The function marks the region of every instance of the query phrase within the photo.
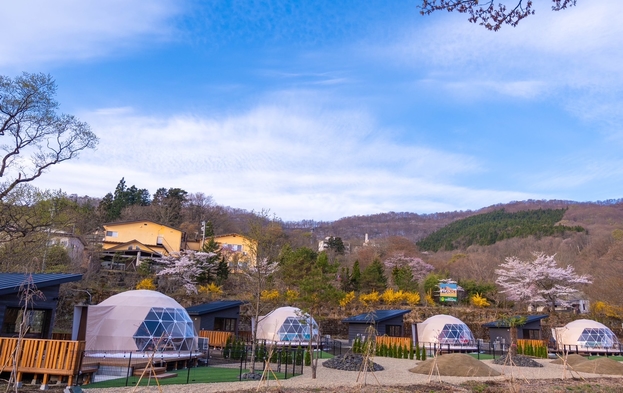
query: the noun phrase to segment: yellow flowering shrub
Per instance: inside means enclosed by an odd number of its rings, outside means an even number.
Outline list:
[[[285,294],[285,297],[288,302],[292,302],[296,300],[298,298],[299,294],[296,290],[288,289]]]
[[[352,303],[355,298],[355,293],[354,291],[350,291],[352,292],[345,293],[341,300],[340,298],[339,305],[342,307],[344,307],[351,303]]]
[[[419,304],[421,300],[420,294],[416,292],[405,292],[404,295],[405,300],[408,304],[412,306],[419,305]]]
[[[619,319],[623,319],[623,307],[609,304],[609,303],[602,301],[598,301],[594,303],[590,307],[592,313],[604,316],[611,318]]]
[[[401,303],[404,299],[404,293],[402,290],[396,291],[390,288],[385,290],[381,296],[381,298],[385,304],[396,304]]]
[[[156,289],[156,285],[154,283],[152,278],[145,278],[138,283],[136,287],[137,290],[154,290]]]
[[[362,294],[359,296],[359,300],[365,305],[375,304],[379,302],[381,297],[380,298],[380,294],[376,291],[374,291],[368,294]]]
[[[278,299],[280,295],[278,291],[274,289],[272,290],[263,290],[261,293],[261,300],[264,301],[273,301]]]
[[[222,287],[219,286],[214,283],[210,283],[210,284],[202,286],[199,286],[199,291],[200,293],[213,294],[222,294],[223,292]]]
[[[432,290],[428,290],[430,291],[426,294],[426,300],[425,298],[427,305],[428,305],[432,306],[435,305],[434,299],[432,294]]]
[[[488,307],[490,306],[490,304],[486,298],[477,293],[472,296],[471,295],[470,301],[473,306],[481,308]]]

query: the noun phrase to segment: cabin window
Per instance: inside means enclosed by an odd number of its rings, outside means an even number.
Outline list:
[[[12,307],[7,307],[4,317],[2,328],[2,333],[7,334],[18,335],[20,330],[20,326],[23,320],[27,329],[26,332],[25,337],[36,337],[41,338],[47,336],[47,331],[50,320],[50,310],[27,310],[24,314],[24,309]]]
[[[386,332],[385,334],[391,337],[401,337],[402,335],[402,326],[398,325],[386,325]]]
[[[116,231],[106,231],[106,236],[109,237],[118,237],[118,232]]]
[[[224,331],[235,332],[236,323],[236,319],[232,318],[215,318],[214,323],[214,330],[219,331]]]

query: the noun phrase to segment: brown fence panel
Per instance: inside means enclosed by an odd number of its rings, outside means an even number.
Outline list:
[[[22,373],[31,373],[39,375],[43,375],[43,386],[47,385],[50,376],[68,376],[68,385],[73,384],[73,378],[79,373],[80,358],[84,349],[84,342],[80,341],[59,340],[21,339],[20,351],[17,355],[16,350],[18,338],[0,338],[0,367],[5,371],[10,371],[16,356],[20,359],[17,365],[18,376],[17,381],[21,383]]]
[[[392,346],[396,345],[396,347],[400,347],[410,350],[411,346],[411,338],[405,337],[378,336],[377,335],[376,340],[377,346],[382,345]]]
[[[227,340],[234,336],[232,332],[217,331],[201,330],[199,333],[199,337],[208,338],[210,347],[217,347],[222,348],[226,346]]]

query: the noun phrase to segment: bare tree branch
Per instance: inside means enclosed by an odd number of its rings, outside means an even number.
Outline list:
[[[429,15],[435,11],[445,10],[449,12],[455,11],[461,13],[469,14],[468,22],[477,23],[491,31],[498,31],[505,23],[514,27],[523,19],[535,13],[532,0],[514,0],[510,3],[517,3],[509,8],[502,2],[496,5],[493,0],[486,1],[474,0],[422,0],[421,9],[420,13],[423,15]],[[576,0],[552,0],[553,3],[552,10],[557,11],[576,5]]]

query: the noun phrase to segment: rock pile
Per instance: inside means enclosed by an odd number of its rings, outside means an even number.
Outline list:
[[[262,374],[249,372],[241,375],[241,379],[244,380],[261,380],[262,378]]]
[[[499,365],[512,365],[520,367],[543,367],[543,365],[537,362],[531,358],[523,355],[517,355],[513,356],[509,361],[508,356],[508,352],[506,354],[494,360],[493,363]]]
[[[346,371],[382,371],[384,368],[380,365],[373,362],[369,359],[367,366],[367,370],[364,370],[364,359],[362,355],[349,353],[344,355],[339,355],[322,363],[324,367]]]

